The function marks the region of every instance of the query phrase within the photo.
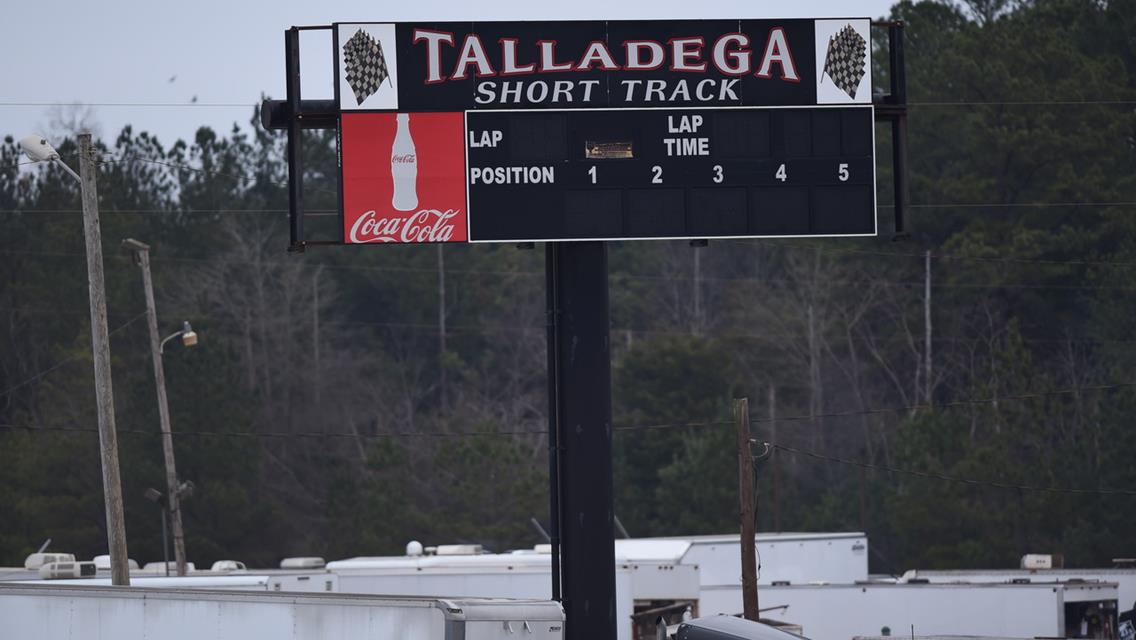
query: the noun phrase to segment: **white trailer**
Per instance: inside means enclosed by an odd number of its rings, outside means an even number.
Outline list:
[[[877,636],[891,633],[898,637],[923,636],[997,636],[1015,638],[1055,637],[1094,637],[1080,635],[1084,613],[1095,609],[1115,621],[1117,589],[1115,583],[1057,584],[910,584],[865,583],[861,584],[772,586],[758,588],[761,609],[784,607],[777,611],[767,611],[763,616],[800,625],[802,634],[814,640],[848,640],[854,636]],[[712,588],[702,593],[704,608],[731,608],[737,592]]]
[[[756,548],[759,566],[758,585],[817,583],[851,583],[868,580],[868,539],[863,532],[840,532],[836,533],[759,533],[756,537]],[[740,536],[736,534],[616,540],[616,555],[630,562],[661,558],[684,565],[695,566],[700,569],[700,583],[702,587],[734,586],[740,589],[741,562],[740,557]],[[738,604],[730,613],[741,612],[740,590]],[[703,608],[702,615],[717,613]]]
[[[228,591],[8,583],[0,585],[0,636],[13,639],[66,640],[77,638],[128,640],[154,638],[166,640],[244,640],[251,637],[293,640],[350,640],[384,638],[415,640],[513,640],[518,637],[534,640],[555,640],[563,637],[564,613],[557,602],[530,600],[458,599],[364,596],[336,594],[254,593]]]
[[[1133,609],[1136,604],[1136,568],[1089,568],[1085,569],[1062,568],[1056,569],[954,570],[909,570],[900,578],[901,582],[925,580],[932,583],[955,583],[960,582],[979,583],[1050,582],[1091,581],[1116,583],[1118,587],[1118,604],[1121,611]]]
[[[339,591],[359,593],[441,594],[461,596],[551,598],[551,559],[548,553],[522,552],[520,553],[434,556],[363,557],[329,562],[326,569],[339,577]],[[656,617],[663,616],[670,622],[680,621],[685,612],[697,617],[700,586],[697,567],[677,564],[673,559],[630,560],[616,557],[616,613],[618,639],[623,640],[647,636],[654,638]]]
[[[430,595],[442,594],[466,597],[551,599],[551,567],[549,557],[515,556],[512,562],[503,562],[495,556],[423,557],[374,557],[346,559],[329,563],[328,571],[338,576],[340,591],[347,593]],[[629,571],[616,571],[616,618],[627,622],[618,626],[620,640],[632,639],[630,618],[633,613]]]
[[[306,573],[294,572],[284,573],[202,573],[181,577],[148,576],[131,574],[130,586],[142,589],[204,589],[230,591],[265,591],[310,593],[339,592],[337,575],[321,571],[314,571]],[[67,586],[111,586],[111,579],[104,575],[101,577],[45,580],[33,579],[18,581],[22,584],[37,584]]]

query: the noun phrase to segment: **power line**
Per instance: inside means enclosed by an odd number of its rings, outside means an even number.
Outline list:
[[[958,477],[937,472],[907,469],[830,456],[774,443],[762,442],[767,447],[820,460],[868,469],[883,471],[968,485],[1032,492],[1083,495],[1113,495],[1136,496],[1136,490],[1116,489],[1092,489],[1021,485],[1007,482]]]
[[[261,261],[164,256],[153,265],[160,268],[167,266],[171,262],[206,264],[217,266],[287,266],[302,264],[307,268],[323,268],[331,270],[369,271],[399,273],[414,273],[437,274],[437,267],[415,267],[337,264],[330,262],[303,262],[293,259],[273,259]],[[495,269],[466,269],[446,267],[447,275],[453,274],[466,275],[489,275],[535,277],[543,278],[545,273],[533,271],[515,271]],[[82,257],[86,255],[79,252],[53,252],[0,248],[0,255],[21,255],[59,257]],[[107,255],[107,259],[130,260],[129,255]]]
[[[932,251],[931,258],[935,260],[990,263],[1063,266],[1101,266],[1131,268],[1136,267],[1136,261],[1088,260],[1068,260],[964,255],[955,253],[939,253]],[[832,248],[819,245],[794,245],[757,239],[753,240],[730,239],[717,241],[750,246],[774,247],[778,250],[803,252],[810,251],[831,255],[862,255],[897,258],[925,259],[925,252],[894,252],[862,249]],[[185,210],[162,209],[158,210],[120,210],[100,213],[161,213],[170,214],[183,213],[198,214],[221,213],[261,213],[288,214],[288,209],[243,209]],[[392,271],[416,271],[436,273],[436,268],[391,267],[379,267],[360,265],[343,265],[324,262],[305,264],[332,269]],[[171,257],[166,256],[163,261],[242,265],[252,265],[253,261],[218,260],[203,258]],[[85,256],[77,252],[51,252],[0,248],[1,254],[47,256]],[[471,273],[505,273],[524,276],[543,277],[543,273],[519,271],[479,270],[464,270]],[[80,210],[0,210],[0,213],[57,213],[80,214]],[[311,210],[306,215],[318,213],[338,215],[334,210]],[[447,273],[462,273],[460,269],[447,269]],[[613,272],[613,277],[620,277],[624,274]],[[661,278],[666,276],[633,276]]]
[[[260,103],[235,102],[82,102],[22,101],[0,101],[0,107],[28,107],[81,106],[127,108],[236,108],[240,107],[251,108],[259,107]],[[1114,105],[1119,106],[1136,105],[1136,100],[1114,99],[1102,99],[1098,100],[1061,100],[979,101],[908,101],[906,106],[923,107],[965,107],[988,106],[1017,106],[1028,107],[1053,106]]]
[[[1136,206],[1136,201],[1104,201],[1100,202],[1054,202],[1004,203],[937,203],[909,204],[907,208],[920,209],[959,209],[982,208],[1012,209],[1019,208],[1065,208],[1088,207],[1131,207]],[[878,208],[894,208],[894,204],[878,204]]]
[[[1102,100],[1061,100],[1039,101],[922,101],[906,102],[907,106],[926,107],[1003,106],[1072,106],[1095,105],[1115,105],[1119,106],[1136,105],[1136,100],[1106,99]]]
[[[936,409],[949,409],[963,407],[993,405],[1001,402],[1048,398],[1092,392],[1110,391],[1136,387],[1135,382],[1101,385],[1091,385],[1040,392],[1009,394],[989,398],[969,399],[938,403],[929,403],[892,407],[820,413],[812,415],[779,416],[775,419],[765,418],[750,419],[751,424],[791,421],[808,421],[820,419],[899,413],[908,413]]]
[[[938,253],[932,250],[931,255],[932,260],[997,263],[1060,266],[1104,266],[1129,268],[1136,267],[1136,261],[1084,260],[1069,260],[981,256],[966,255],[954,253]],[[834,254],[854,254],[886,257],[926,259],[925,252],[897,252],[877,251],[858,249],[835,249],[823,248],[818,245],[814,247],[806,247],[782,245],[787,250],[818,250],[823,253]]]
[[[477,437],[547,435],[547,430],[528,430],[432,432],[414,431],[396,431],[366,434],[311,432],[263,432],[209,431],[171,431],[172,435],[182,437],[226,437],[244,439],[254,438],[275,439],[357,439],[426,438]],[[98,433],[97,428],[76,426],[0,424],[0,429],[11,431],[92,433]],[[643,431],[682,428],[697,428],[733,424],[729,422],[701,421],[695,422],[637,425],[614,427],[618,431]],[[137,429],[117,429],[118,434],[161,435],[160,432]]]
[[[259,106],[259,104],[249,103],[210,103],[206,102],[184,103],[158,102],[44,102],[31,101],[27,102],[9,101],[0,103],[0,107],[37,107],[70,106],[117,107],[140,107],[144,108],[153,107],[192,108],[204,107],[209,108],[223,108],[246,107],[251,108]]]
[[[278,180],[272,179],[262,180],[262,176],[251,176],[243,173],[239,174],[192,166],[182,163],[128,154],[118,154],[107,152],[100,155],[99,162],[105,164],[136,162],[141,162],[163,166],[169,168],[188,171],[211,177],[215,176],[231,178],[252,184],[260,184],[266,182],[274,186],[286,188],[288,184],[286,180]],[[307,191],[338,194],[339,191],[308,185]],[[35,161],[31,162],[18,164],[32,164],[44,161]],[[288,212],[287,208],[281,211]],[[305,211],[305,216],[309,213]]]
[[[479,437],[490,436],[545,435],[546,431],[517,431],[477,431],[443,432],[400,431],[365,434],[310,432],[247,432],[225,431],[170,431],[171,435],[181,437],[217,437],[247,439],[251,438],[276,439],[362,439],[419,438]],[[0,429],[13,431],[18,430],[33,432],[84,432],[97,433],[96,427],[0,424]],[[118,429],[116,433],[153,436],[162,434],[156,431],[136,429]]]
[[[284,216],[290,211],[286,208],[274,209],[183,209],[176,208],[156,209],[109,209],[100,211],[100,215],[222,215],[239,214],[260,215],[267,214]],[[9,214],[21,214],[72,215],[81,213],[81,209],[0,209],[0,213]],[[339,216],[338,210],[330,209],[310,209],[304,211],[304,217]]]
[[[776,422],[807,421],[838,417],[851,417],[880,414],[909,412],[914,410],[947,409],[969,406],[988,405],[1000,402],[1025,400],[1136,387],[1136,383],[1117,383],[1040,392],[1009,394],[995,398],[969,399],[949,402],[821,413],[813,415],[777,416]],[[337,434],[318,432],[230,432],[208,431],[176,431],[171,433],[180,436],[199,436],[253,438],[380,438],[403,437],[454,437],[500,435],[531,435],[547,433],[542,430],[523,431],[437,432],[400,431],[372,434]],[[614,431],[647,431],[714,427],[735,424],[731,421],[704,420],[640,425],[625,425],[613,427]],[[84,431],[97,432],[96,428],[60,426],[0,424],[0,429],[37,431]],[[751,426],[771,422],[771,418],[756,418],[750,420]],[[129,433],[154,434],[149,431],[136,430],[119,431]]]
[[[464,325],[447,323],[446,328],[448,332],[478,335],[490,335],[504,333],[544,333],[548,328],[544,325]],[[321,324],[328,326],[387,327],[419,330],[436,333],[441,326],[435,322],[403,322],[372,320],[321,320]],[[1023,337],[1016,338],[1026,343],[1037,344],[1074,344],[1093,345],[1136,344],[1136,339],[1083,338],[1063,337]],[[783,333],[772,333],[764,334],[729,331],[718,331],[706,336],[718,339],[787,340],[802,338],[801,334]],[[660,329],[626,326],[615,326],[610,329],[614,341],[618,341],[619,334],[628,333],[637,334],[692,337],[689,329]],[[88,311],[81,309],[62,309],[55,307],[21,307],[0,305],[0,309],[29,314],[61,315],[85,315]],[[220,318],[206,311],[176,309],[166,312],[175,316],[202,319],[214,324],[224,325],[235,321],[228,318]],[[955,336],[939,336],[932,339],[933,343],[960,344],[981,344],[990,342],[988,338]],[[881,336],[869,336],[868,339],[879,342],[910,343],[907,337],[885,335]],[[114,317],[121,317],[126,314],[110,314]]]
[[[820,460],[869,469],[940,480],[967,485],[1034,492],[1082,495],[1113,495],[1136,496],[1136,491],[1123,489],[1092,489],[1023,485],[999,481],[959,477],[936,472],[909,469],[842,458],[769,442],[759,442],[769,449],[775,449]],[[368,440],[398,438],[444,438],[467,437],[544,436],[548,432],[540,430],[513,431],[474,431],[440,432],[401,431],[368,434],[307,432],[229,432],[207,431],[176,431],[171,434],[180,437],[220,437],[250,439],[333,439]],[[1,430],[33,432],[97,433],[97,429],[90,427],[78,427],[0,424]],[[660,429],[720,426],[733,424],[728,421],[712,421],[617,427],[618,431],[640,431]],[[131,429],[118,429],[119,434],[155,436],[160,434],[151,430]]]
[[[59,361],[29,378],[22,381],[0,392],[0,396],[5,396],[9,395],[14,391],[44,377],[67,364],[82,359],[87,358],[89,354],[79,354]],[[141,318],[146,316],[147,312],[143,311],[121,325],[108,332],[108,335],[113,335],[123,330]]]

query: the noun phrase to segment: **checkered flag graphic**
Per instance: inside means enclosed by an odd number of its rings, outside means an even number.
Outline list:
[[[849,23],[833,36],[829,42],[823,72],[828,75],[839,88],[854,99],[859,84],[866,72],[867,44],[864,38]]]
[[[353,91],[359,105],[376,92],[384,81],[388,79],[389,74],[381,43],[362,29],[359,29],[343,46],[345,79]]]

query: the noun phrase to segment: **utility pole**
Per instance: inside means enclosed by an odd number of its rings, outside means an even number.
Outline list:
[[[94,372],[109,553],[111,559],[112,585],[127,587],[130,583],[114,409],[100,226],[98,214],[96,170],[90,133],[78,134],[80,149],[80,177],[89,290]]]
[[[772,466],[772,490],[773,512],[773,531],[782,532],[781,524],[780,483],[780,463],[777,449],[773,448],[770,452],[770,459]],[[768,392],[768,406],[770,429],[770,439],[774,445],[779,444],[777,433],[776,410],[776,387],[771,383]]]
[[[743,615],[748,620],[757,621],[759,617],[756,570],[755,529],[756,506],[754,496],[753,458],[750,443],[749,415],[747,397],[734,400],[734,413],[737,429],[740,521],[740,543],[742,579]]]
[[[932,379],[932,335],[931,312],[931,250],[926,250],[925,255],[925,280],[924,303],[925,337],[925,396],[928,406],[932,403],[933,384]]]
[[[135,251],[142,274],[146,302],[151,351],[157,391],[160,425],[167,483],[167,494],[168,508],[171,516],[174,542],[174,552],[178,576],[186,576],[186,560],[179,491],[170,425],[170,420],[162,356],[161,340],[158,331],[155,302],[153,293],[149,255],[150,246],[132,239],[124,241],[124,245]]]

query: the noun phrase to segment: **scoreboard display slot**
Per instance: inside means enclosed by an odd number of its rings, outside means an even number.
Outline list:
[[[735,108],[502,111],[468,111],[465,115],[469,240],[479,242],[659,238],[774,237],[876,234],[873,115],[871,106],[783,108]]]

